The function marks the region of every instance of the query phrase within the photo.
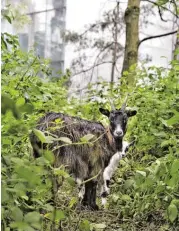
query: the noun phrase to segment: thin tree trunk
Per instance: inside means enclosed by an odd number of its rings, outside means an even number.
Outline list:
[[[179,60],[179,55],[177,51],[179,51],[179,29],[176,36],[176,41],[173,53],[173,59],[175,60]]]
[[[140,5],[140,1],[142,0],[128,0],[128,4],[127,8],[125,12],[125,18],[126,30],[126,40],[124,58],[122,72],[129,70],[130,66],[137,63],[138,59],[138,53],[139,33],[139,25]],[[134,76],[132,75],[128,75],[126,81],[128,85],[132,85],[134,81]]]
[[[117,45],[117,41],[118,29],[117,24],[118,26],[118,22],[119,8],[119,2],[117,2],[117,9],[115,14],[115,18],[114,21],[115,19],[114,25],[115,29],[114,36],[114,44],[113,55],[112,59],[113,58],[112,62],[111,75],[111,79],[110,83],[111,81],[111,86],[113,85],[114,79],[115,70],[116,62]]]

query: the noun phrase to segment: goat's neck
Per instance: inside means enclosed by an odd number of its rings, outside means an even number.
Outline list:
[[[118,151],[122,151],[122,143],[123,139],[121,138],[122,139],[117,138],[119,139],[114,139],[115,141],[116,150]]]
[[[114,151],[121,151],[122,149],[122,140],[124,139],[115,139],[112,134],[109,127],[107,127],[106,130],[106,132],[110,146],[114,149],[116,150]]]

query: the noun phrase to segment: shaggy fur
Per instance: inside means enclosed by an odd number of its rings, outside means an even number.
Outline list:
[[[42,144],[34,133],[32,132],[30,136],[30,140],[33,148],[34,157],[37,158],[41,155],[41,150],[52,150],[55,156],[55,166],[58,167],[62,165],[66,166],[68,170],[76,179],[80,179],[82,181],[95,177],[92,181],[85,183],[84,197],[82,201],[82,205],[88,206],[93,209],[97,209],[96,200],[96,191],[97,183],[103,179],[102,175],[105,168],[108,165],[111,158],[116,152],[122,150],[122,140],[126,130],[127,121],[128,117],[136,114],[136,112],[129,115],[125,110],[114,110],[110,112],[108,110],[100,109],[101,113],[109,117],[110,123],[109,129],[106,130],[102,124],[98,122],[89,121],[59,113],[50,112],[40,119],[36,128],[37,129],[45,133],[50,133],[58,138],[63,137],[68,137],[72,142],[72,144],[68,145],[62,141],[57,140],[50,144]],[[83,136],[88,134],[94,134],[94,138],[89,142],[93,144],[77,144]]]

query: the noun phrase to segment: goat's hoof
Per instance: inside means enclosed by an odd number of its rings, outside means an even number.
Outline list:
[[[98,205],[94,204],[90,205],[88,204],[78,204],[77,206],[77,210],[81,211],[82,210],[90,210],[95,211],[99,210],[99,209]]]
[[[91,204],[91,209],[95,211],[99,210],[99,208],[97,204],[93,204],[92,206]]]
[[[88,205],[84,205],[79,203],[79,205],[78,203],[76,209],[79,211],[87,210],[88,209]]]

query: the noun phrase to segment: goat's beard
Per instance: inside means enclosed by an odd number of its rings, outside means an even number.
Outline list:
[[[116,148],[117,151],[122,151],[122,145],[123,137],[114,137]]]

